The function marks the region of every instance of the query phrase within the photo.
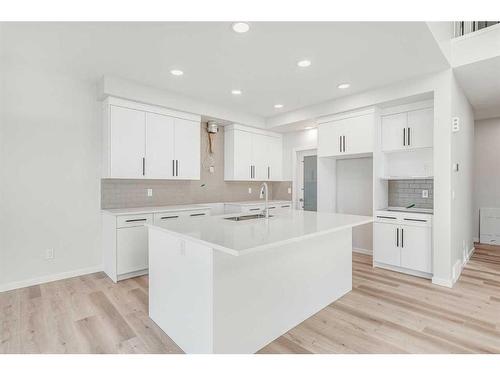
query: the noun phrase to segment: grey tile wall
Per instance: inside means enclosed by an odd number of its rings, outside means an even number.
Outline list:
[[[428,179],[426,180],[390,180],[388,185],[389,202],[389,206],[398,207],[406,207],[415,203],[415,207],[433,209],[433,179]],[[422,198],[422,190],[428,190],[428,198]]]
[[[101,179],[101,208],[120,208],[154,206],[182,204],[222,202],[254,200],[259,200],[260,182],[224,182],[224,133],[221,127],[215,138],[214,153],[210,154],[208,150],[208,140],[205,122],[201,126],[201,167],[200,180],[194,181],[150,180],[122,179]],[[291,200],[292,195],[287,193],[292,184],[289,180],[284,182],[269,182],[269,191],[271,199]],[[153,189],[153,197],[148,197],[147,192],[149,188]],[[214,167],[214,172],[210,173],[210,166]],[[247,192],[250,187],[252,192]]]

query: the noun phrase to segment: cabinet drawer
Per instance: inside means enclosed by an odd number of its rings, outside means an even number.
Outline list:
[[[145,224],[152,224],[153,220],[153,215],[151,214],[141,214],[139,215],[128,215],[118,216],[117,219],[117,228],[134,227],[138,226],[142,226]]]
[[[199,209],[201,210],[185,211],[183,212],[184,217],[198,217],[209,216],[210,214],[210,210],[204,209]]]
[[[196,217],[209,216],[211,211],[208,209],[201,209],[197,210],[181,211],[168,211],[156,213],[154,215],[154,223],[156,224],[169,221],[176,220],[180,218],[192,217]]]

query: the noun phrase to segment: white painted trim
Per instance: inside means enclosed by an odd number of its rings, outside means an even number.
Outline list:
[[[373,107],[372,107],[364,109],[346,112],[324,116],[317,118],[316,121],[317,124],[321,124],[340,120],[354,117],[358,117],[366,115],[374,114],[375,112],[375,108]]]
[[[454,287],[453,286],[453,281],[450,279],[444,279],[436,277],[433,277],[432,279],[432,283],[436,285],[442,286],[450,288]]]
[[[8,283],[0,285],[0,292],[2,292],[41,284],[70,278],[84,275],[103,271],[103,265],[98,265],[96,266],[69,271],[56,274],[48,275],[35,278]]]
[[[269,131],[254,127],[238,124],[230,124],[232,125],[228,125],[224,126],[224,131],[226,132],[236,130],[253,133],[254,134],[259,134],[277,138],[283,138],[283,135],[280,133]]]
[[[356,253],[358,253],[368,255],[373,255],[373,251],[368,249],[357,248],[353,247],[352,251]]]
[[[316,155],[317,153],[317,145],[310,145],[306,146],[296,147],[292,149],[292,205],[295,209],[299,209],[300,208],[296,207],[297,189],[297,175],[296,171],[297,167],[297,153],[299,152],[311,150],[311,151],[316,150]]]
[[[390,115],[418,110],[428,108],[433,108],[434,104],[433,98],[428,100],[420,101],[416,102],[399,105],[383,108],[382,108],[380,112],[381,116],[385,116]]]
[[[432,274],[415,270],[413,270],[402,267],[390,265],[374,261],[372,266],[385,269],[393,271],[410,275],[423,278],[430,279],[432,278]]]

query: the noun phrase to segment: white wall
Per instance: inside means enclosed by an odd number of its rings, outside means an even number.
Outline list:
[[[11,60],[2,67],[4,83],[0,99],[4,109],[1,120],[2,143],[0,149],[1,155],[0,184],[0,232],[3,266],[0,290],[24,285],[27,280],[37,281],[48,277],[67,276],[75,272],[89,271],[101,268],[100,229],[100,104],[96,100],[96,83],[83,82],[58,73],[38,70],[35,62],[28,66]],[[45,260],[45,249],[55,249],[55,260]]]
[[[283,136],[283,180],[287,181],[291,181],[293,178],[293,170],[294,160],[296,156],[294,149],[317,148],[317,129],[310,129],[301,131],[286,133]]]
[[[473,174],[474,182],[474,190],[473,231],[473,235],[477,241],[479,238],[479,209],[482,207],[500,207],[500,171],[499,162],[500,128],[500,117],[475,122],[475,136]]]
[[[373,216],[373,158],[356,158],[354,159],[345,159],[337,160],[336,165],[336,211],[339,213]],[[362,226],[353,228],[353,247],[371,252],[373,249],[373,224],[367,224]]]
[[[454,77],[453,77],[451,89],[452,89],[452,117],[458,117],[460,120],[460,131],[452,134],[452,147],[451,151],[452,163],[459,163],[459,172],[452,172],[452,204],[451,217],[452,229],[451,236],[452,256],[451,263],[454,268],[454,278],[457,279],[461,270],[457,267],[466,261],[469,253],[473,246],[473,178],[474,142],[474,120],[473,111],[463,91]]]

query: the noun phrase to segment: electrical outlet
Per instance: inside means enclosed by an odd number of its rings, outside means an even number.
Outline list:
[[[288,194],[291,194],[292,192],[292,190],[289,186],[288,190]]]
[[[47,249],[45,253],[45,257],[47,260],[54,259],[55,256],[54,249]]]
[[[422,198],[428,198],[428,190],[422,190]]]
[[[460,121],[459,117],[453,117],[452,120],[452,132],[458,132],[460,129]]]
[[[147,190],[147,195],[148,197],[152,197],[153,195],[153,189],[149,188]]]
[[[209,171],[210,173],[214,173],[215,171],[215,167],[214,166],[210,166],[209,169]]]
[[[252,193],[252,189],[250,186],[248,189],[248,193],[251,194]]]

